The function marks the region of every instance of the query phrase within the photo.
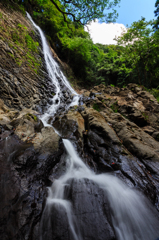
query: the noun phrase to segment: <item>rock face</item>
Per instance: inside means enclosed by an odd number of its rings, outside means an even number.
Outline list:
[[[80,179],[82,180],[73,179],[68,185],[65,190],[65,199],[70,200],[73,205],[73,211],[76,218],[78,215],[77,222],[74,220],[77,225],[77,231],[78,239],[88,239],[97,240],[95,239],[104,240],[102,239],[114,240],[116,239],[115,234],[113,228],[112,230],[111,218],[109,210],[110,207],[108,201],[103,192],[98,186],[98,185],[87,179]],[[57,204],[58,205],[53,205],[45,209],[43,216],[42,233],[42,239],[58,239],[56,238],[63,239],[72,240],[76,238],[72,233],[69,225],[67,221],[68,216],[67,216],[65,208]]]
[[[91,106],[95,109],[101,112],[103,109],[105,112],[105,108],[109,108],[116,113],[120,113],[124,117],[134,123],[141,128],[150,135],[155,137],[155,140],[157,140],[159,125],[158,118],[159,120],[159,104],[152,94],[148,92],[144,91],[142,87],[138,87],[137,84],[130,84],[125,88],[119,89],[121,88],[109,86],[107,87],[101,84],[102,85],[94,87],[87,95],[92,99],[90,99],[87,97],[83,98],[86,100],[86,106]]]
[[[0,25],[2,26],[0,30],[0,97],[8,107],[20,110],[24,108],[29,108],[38,111],[42,113],[47,109],[47,106],[53,104],[53,98],[56,91],[56,87],[53,83],[49,76],[43,54],[42,46],[39,33],[32,25],[30,21],[22,13],[14,11],[10,8],[7,9],[3,3],[0,3]],[[66,105],[70,103],[73,96],[70,96],[70,92],[63,83],[61,79],[58,79],[62,94],[61,100],[63,103],[64,107],[58,110],[63,111]],[[56,55],[56,60],[62,64]],[[52,55],[55,55],[54,51]]]
[[[31,239],[51,239],[74,239],[69,229],[67,218],[67,214],[63,208],[51,207],[48,211],[45,207],[47,192],[47,187],[51,185],[54,180],[59,178],[66,170],[65,158],[66,154],[61,139],[55,132],[52,127],[44,127],[38,116],[37,112],[30,109],[24,109],[20,111],[8,108],[1,99],[0,104],[0,112],[1,116],[0,125],[0,163],[1,187],[0,192],[2,197],[0,200],[1,211],[0,212],[0,233],[1,239],[9,240],[10,239]],[[57,115],[54,119],[53,124],[63,137],[70,139],[87,165],[97,173],[110,173],[123,181],[128,187],[136,189],[143,193],[159,211],[159,189],[158,185],[159,181],[159,143],[151,136],[147,133],[146,126],[142,129],[133,122],[122,116],[119,112],[115,112],[96,97],[95,99],[89,98],[84,99],[85,105],[72,108],[67,114]],[[86,175],[85,179],[78,180],[73,178],[65,187],[65,199],[69,200],[73,206],[74,214],[79,217],[77,223],[80,227],[80,233],[83,239],[105,239],[116,240],[118,239],[114,231],[109,203],[102,190],[93,182],[88,180]],[[101,111],[93,109],[94,103],[101,107]]]
[[[45,68],[41,46],[36,46],[36,42],[40,40],[38,33],[34,33],[33,28],[25,16],[24,16],[19,12],[14,11],[10,8],[8,9],[0,2],[0,15],[1,13],[0,23],[1,27],[0,36],[0,96],[8,107],[12,107],[19,110],[25,107],[30,108],[35,108],[37,104],[43,109],[47,104],[48,99],[53,97],[54,91],[54,87],[51,82]],[[31,39],[32,46],[28,44],[27,39]]]
[[[13,118],[8,124],[0,124],[1,129],[0,136],[0,177],[1,185],[0,192],[1,196],[0,203],[1,208],[0,211],[0,233],[1,239],[23,239],[25,235],[25,239],[39,239],[39,234],[40,220],[47,192],[46,187],[51,184],[49,177],[52,169],[60,159],[63,153],[63,147],[60,138],[51,127],[44,127],[43,125],[36,115],[33,115],[33,111],[27,109],[20,112],[18,118]],[[4,110],[8,109],[6,106],[1,104]],[[12,110],[10,110],[10,114],[12,115]],[[3,116],[6,115],[4,111]]]

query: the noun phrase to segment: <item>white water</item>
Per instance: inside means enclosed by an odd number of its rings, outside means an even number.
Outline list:
[[[53,98],[53,103],[48,109],[44,115],[42,115],[41,119],[43,122],[45,126],[50,125],[46,122],[48,122],[49,117],[54,115],[59,107],[60,107],[62,94],[61,88],[59,83],[58,78],[61,79],[62,83],[69,89],[70,93],[74,95],[73,101],[72,102],[68,107],[68,108],[75,105],[78,105],[79,97],[79,96],[76,92],[70,85],[66,78],[63,74],[58,65],[52,56],[50,49],[44,34],[40,28],[40,27],[36,25],[29,14],[28,12],[27,15],[27,16],[32,23],[33,25],[38,31],[41,37],[43,52],[47,70],[49,76],[52,81],[53,84],[56,88],[55,96]]]
[[[63,142],[66,149],[68,153],[66,160],[67,164],[67,169],[64,175],[55,181],[49,189],[49,192],[47,200],[47,206],[54,204],[59,205],[64,208],[67,214],[69,225],[75,240],[82,240],[81,234],[77,235],[75,229],[78,228],[74,226],[73,222],[78,222],[72,219],[73,209],[69,201],[64,199],[64,190],[70,179],[89,179],[98,184],[98,186],[104,190],[107,198],[108,198],[113,213],[112,216],[112,220],[113,224],[116,234],[118,240],[155,240],[159,235],[159,222],[154,215],[153,208],[148,208],[148,205],[150,205],[145,198],[138,193],[132,190],[127,187],[117,178],[111,175],[107,174],[101,174],[97,175],[87,167],[79,157],[75,151],[73,146],[69,140],[64,139]]]
[[[78,156],[69,140],[63,140],[64,145],[68,153],[68,155],[66,159],[67,167],[65,174],[58,179],[55,180],[49,190],[46,206],[44,212],[49,211],[50,207],[54,205],[58,209],[60,206],[66,212],[68,221],[74,240],[82,240],[82,237],[78,229],[76,220],[73,216],[73,209],[70,201],[64,199],[64,193],[65,187],[70,179],[89,179],[97,184],[101,188],[104,190],[106,196],[109,200],[112,212],[112,220],[116,235],[118,240],[155,240],[159,235],[159,221],[154,217],[153,209],[148,207],[149,204],[145,198],[138,193],[126,187],[120,180],[113,176],[106,174],[97,175],[88,168]],[[56,87],[56,93],[53,99],[54,103],[41,118],[45,125],[48,125],[47,121],[49,117],[55,114],[61,103],[61,97],[62,95],[58,78],[61,78],[63,83],[75,96],[72,102],[68,107],[78,104],[79,96],[72,88],[60,70],[57,63],[53,59],[45,37],[41,29],[34,23],[29,14],[27,14],[28,17],[40,34],[42,42],[44,55],[49,76]],[[46,240],[41,236],[42,240]]]

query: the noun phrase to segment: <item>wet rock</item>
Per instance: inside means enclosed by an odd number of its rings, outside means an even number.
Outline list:
[[[37,133],[36,136],[31,139],[32,142],[36,150],[38,150],[42,153],[46,153],[47,152],[52,153],[56,151],[58,151],[59,147],[59,142],[60,138],[58,134],[56,133],[52,127],[44,127],[46,128],[42,128],[40,133]]]
[[[142,128],[142,130],[150,135],[152,135],[154,133],[155,129],[150,126],[146,126]]]
[[[51,170],[54,166],[60,159],[60,157],[63,152],[62,147],[60,147],[61,150],[56,151],[51,155],[47,155],[43,153],[37,154],[32,144],[27,144],[22,142],[15,134],[11,134],[11,132],[4,131],[1,137],[0,146],[0,192],[1,196],[0,201],[0,235],[2,239],[10,240],[23,239],[25,235],[25,239],[39,239],[40,229],[40,221],[46,197],[48,180]]]
[[[83,136],[83,132],[85,129],[84,120],[80,113],[74,109],[75,110],[71,109],[67,114],[66,113],[64,117],[60,117],[55,120],[55,122],[53,122],[53,126],[57,129],[64,138],[70,138],[74,135],[78,138],[82,138]]]
[[[66,116],[68,120],[72,120],[76,122],[78,126],[78,131],[81,137],[83,136],[83,131],[85,131],[84,119],[83,118],[79,112],[75,111],[69,111],[66,115]]]
[[[101,239],[101,240],[105,238],[108,239],[112,239],[110,240],[116,239],[112,226],[109,208],[110,207],[108,201],[108,200],[103,191],[99,188],[97,184],[94,183],[87,179],[81,179],[79,180],[73,179],[71,183],[71,186],[66,188],[65,193],[65,198],[70,200],[71,199],[73,206],[74,211],[77,218],[78,225],[80,226],[81,232],[83,239],[93,239],[91,240]]]
[[[86,90],[85,89],[82,93],[83,96],[85,97],[89,97],[90,95],[90,91]]]
[[[154,132],[152,135],[152,136],[155,140],[159,141],[159,132]]]
[[[116,135],[114,131],[107,122],[106,122],[104,117],[99,113],[95,110],[91,108],[86,108],[84,109],[86,110],[81,113],[82,115],[86,120],[88,129],[98,130],[99,131],[101,136],[103,136],[108,139],[109,142],[110,140],[115,144],[120,144],[120,141]]]

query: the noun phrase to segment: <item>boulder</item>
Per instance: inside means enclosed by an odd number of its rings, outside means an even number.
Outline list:
[[[67,138],[71,138],[74,136],[79,139],[79,138],[82,139],[83,135],[83,131],[85,130],[85,126],[83,117],[81,116],[80,112],[76,111],[76,106],[75,108],[69,111],[68,112],[65,116],[57,117],[53,123],[54,128],[55,127],[62,137]]]
[[[42,153],[47,153],[45,152],[52,153],[53,153],[59,150],[59,142],[60,138],[58,134],[56,133],[52,127],[45,127],[41,129],[41,132],[37,133],[34,137],[30,139],[33,144],[35,149],[40,151]]]

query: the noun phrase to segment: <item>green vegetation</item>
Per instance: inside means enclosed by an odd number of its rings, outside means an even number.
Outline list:
[[[26,113],[26,118],[29,120],[33,119],[35,122],[38,122],[38,119],[36,115],[29,113],[27,115]]]
[[[111,0],[104,1],[100,0],[96,1],[92,0],[70,0],[72,1],[64,0],[49,0],[51,1],[45,0],[14,0],[15,3],[17,3],[21,6],[25,6],[25,8],[34,9],[36,10],[34,11],[41,12],[43,9],[44,11],[43,7],[44,5],[49,3],[50,7],[56,9],[57,14],[62,16],[64,22],[70,24],[70,22],[74,22],[76,24],[80,24],[84,25],[88,22],[92,20],[99,19],[105,21],[105,20],[110,21],[112,22],[117,16],[116,9],[115,11],[114,7],[117,6],[120,1],[121,0],[115,0],[111,1]],[[109,12],[106,11],[109,10]]]
[[[39,43],[33,40],[32,35],[32,31],[30,34],[28,31],[27,27],[19,23],[18,23],[16,28],[10,28],[8,24],[7,26],[5,23],[5,17],[1,22],[3,30],[0,34],[2,34],[2,37],[8,39],[8,44],[10,48],[14,51],[14,54],[10,52],[7,53],[14,59],[14,60],[17,65],[20,66],[24,63],[28,65],[30,68],[32,70],[37,73],[41,64],[40,60],[37,59],[36,55],[39,51],[38,49]],[[3,28],[3,25],[4,26],[6,27]]]
[[[93,108],[95,110],[99,112],[100,111],[99,107],[97,103],[94,103]]]
[[[30,35],[28,34],[26,35],[25,36],[25,41],[27,46],[29,50],[34,52],[38,52],[37,46],[38,48],[39,44],[38,42],[34,42],[34,41]]]
[[[142,113],[143,116],[146,121],[149,119],[148,115],[146,113]]]
[[[155,15],[157,18],[154,24],[154,29],[158,30],[159,28],[159,0],[156,0],[155,6],[156,8],[155,12],[154,10]]]
[[[157,88],[147,89],[149,88],[144,87],[144,91],[145,90],[151,93],[157,100],[159,103],[159,91],[158,87],[159,89],[159,85]],[[153,101],[152,99],[151,101]]]
[[[114,102],[111,106],[111,108],[116,114],[118,111],[118,105],[116,101],[115,104]]]
[[[25,8],[44,31],[50,44],[61,60],[65,62],[71,67],[72,71],[69,71],[69,79],[72,83],[86,87],[90,87],[101,84],[110,85],[113,87],[117,86],[125,88],[129,82],[136,83],[147,88],[156,98],[159,102],[159,94],[158,90],[159,82],[159,32],[157,23],[159,14],[158,8],[159,4],[158,0],[156,2],[156,8],[155,12],[157,20],[153,21],[147,21],[143,18],[140,20],[133,23],[128,29],[127,33],[123,34],[123,36],[117,39],[117,45],[111,45],[93,44],[88,33],[84,31],[83,24],[98,17],[102,19],[104,16],[104,10],[109,7],[110,1],[74,0],[70,1],[62,0],[14,0],[22,9]],[[27,49],[27,54],[25,55],[25,59],[33,70],[38,72],[39,63],[32,53],[38,52],[38,43],[34,40],[33,33],[28,33],[26,28],[20,24],[18,24],[16,29],[12,29],[12,38],[17,48],[22,46]],[[16,59],[17,64],[20,65],[24,62],[17,58]],[[107,20],[113,18],[112,13],[107,16]],[[112,5],[116,6],[119,1],[114,0]],[[112,110],[117,112],[117,109]]]
[[[152,88],[154,89],[149,90],[152,95],[153,93],[153,95],[157,100],[159,103],[159,89],[158,88],[156,89]]]
[[[14,58],[14,55],[13,54],[8,52],[9,55],[13,58]]]

